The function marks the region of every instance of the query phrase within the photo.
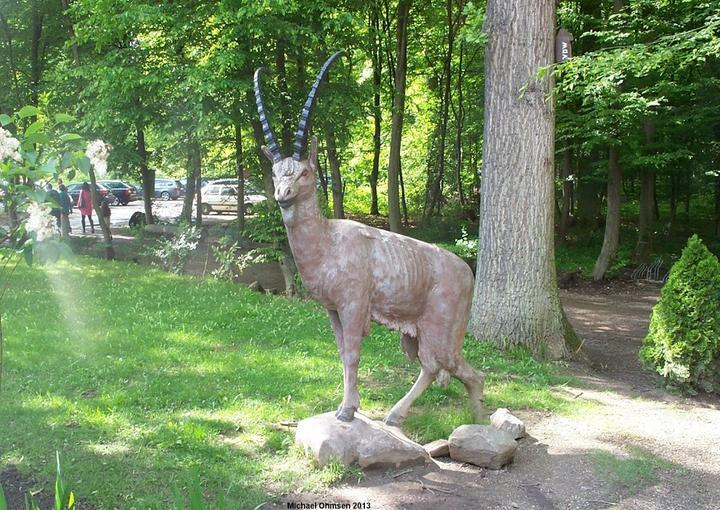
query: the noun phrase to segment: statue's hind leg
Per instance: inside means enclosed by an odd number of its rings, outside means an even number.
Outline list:
[[[431,385],[435,376],[423,367],[418,378],[408,393],[399,401],[393,407],[384,420],[386,424],[393,426],[400,426],[405,419],[413,402]]]
[[[471,405],[476,422],[480,423],[482,417],[482,413],[484,397],[484,374],[473,367],[463,358],[460,358],[454,371],[453,376],[462,382],[468,391]]]

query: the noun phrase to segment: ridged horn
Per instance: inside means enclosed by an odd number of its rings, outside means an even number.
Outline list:
[[[256,100],[256,104],[263,132],[267,145],[273,156],[273,161],[276,162],[282,160],[282,154],[276,142],[274,134],[268,120],[260,87],[260,74],[265,68],[258,68],[254,74],[254,91]]]
[[[312,112],[315,106],[317,98],[317,92],[319,87],[329,68],[337,58],[345,53],[344,51],[338,51],[329,58],[326,61],[319,72],[313,85],[309,93],[301,114],[295,138],[293,156],[293,160],[300,161],[307,147],[307,139]]]

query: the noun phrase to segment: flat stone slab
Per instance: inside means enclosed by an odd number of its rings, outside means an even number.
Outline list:
[[[399,467],[424,464],[432,461],[427,451],[420,445],[407,438],[398,428],[388,426],[381,422],[374,421],[356,411],[354,421],[348,423],[337,420],[333,411],[302,420],[298,424],[296,431],[296,443],[304,448],[305,453],[313,456],[321,467],[335,459],[346,466],[357,463],[361,468],[367,469],[385,467]]]
[[[510,413],[508,409],[504,408],[499,408],[492,415],[490,419],[492,425],[501,430],[503,430],[513,435],[514,439],[520,439],[526,435],[526,430],[523,421]]]
[[[449,447],[450,457],[456,461],[471,463],[480,467],[486,467],[492,469],[499,469],[512,462],[517,446],[514,437],[509,433],[491,426],[472,424],[474,425],[463,425],[454,430],[449,439]]]
[[[437,440],[422,446],[428,453],[432,458],[439,457],[445,457],[449,456],[449,445],[448,440],[441,439]]]

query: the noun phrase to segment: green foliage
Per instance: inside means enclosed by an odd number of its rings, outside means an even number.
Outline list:
[[[266,246],[257,250],[257,255],[265,258],[261,262],[282,260],[283,253],[281,246],[287,242],[287,233],[278,207],[274,204],[264,201],[254,206],[254,213],[252,217],[248,219],[245,231],[245,235],[252,241],[266,245]]]
[[[243,251],[240,246],[240,243],[228,236],[222,236],[217,242],[211,245],[211,249],[215,257],[220,265],[210,273],[214,278],[232,280],[240,275],[245,269],[254,264],[266,262],[270,260],[264,248]]]
[[[75,496],[73,492],[67,488],[63,479],[61,466],[59,452],[56,452],[56,473],[54,499],[54,503],[53,510],[75,510]],[[32,494],[29,493],[25,495],[24,502],[25,510],[41,510],[37,504]],[[2,487],[0,485],[0,510],[8,510],[7,504]]]
[[[163,236],[159,238],[145,251],[145,255],[151,257],[153,264],[173,273],[181,273],[184,269],[190,257],[197,247],[202,235],[201,229],[193,225],[184,223],[179,223],[175,235],[169,237]]]
[[[642,360],[648,365],[664,376],[669,384],[691,389],[698,388],[708,391],[720,391],[720,263],[717,257],[708,251],[698,236],[694,235],[689,240],[679,261],[673,265],[667,282],[663,288],[660,300],[653,310],[649,330],[640,353]]]

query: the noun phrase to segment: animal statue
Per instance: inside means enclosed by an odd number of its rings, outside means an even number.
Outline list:
[[[468,265],[457,256],[428,243],[349,220],[330,220],[324,217],[318,205],[316,187],[318,145],[316,136],[312,138],[309,155],[305,157],[310,119],[316,102],[318,89],[330,66],[343,52],[338,52],[329,58],[321,68],[305,103],[296,133],[292,157],[283,157],[268,120],[260,86],[260,68],[254,74],[254,85],[257,107],[267,145],[261,148],[272,163],[272,176],[275,188],[274,197],[280,208],[292,252],[304,285],[312,296],[326,308],[344,368],[344,396],[336,414],[337,419],[346,422],[352,421],[360,402],[357,379],[361,340],[368,335],[371,320],[401,332],[401,347],[411,360],[419,360],[421,367],[420,375],[410,390],[391,410],[384,420],[387,424],[397,426],[405,419],[412,404],[434,380],[446,388],[451,375],[460,380],[468,391],[475,418],[479,420],[482,407],[484,376],[464,359],[462,349],[473,294],[473,274]]]

